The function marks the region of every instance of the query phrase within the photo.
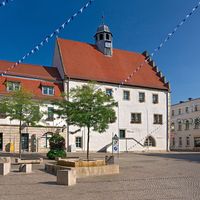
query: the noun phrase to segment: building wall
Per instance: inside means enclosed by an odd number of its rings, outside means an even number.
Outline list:
[[[116,111],[117,119],[115,123],[109,125],[108,130],[102,134],[92,131],[91,134],[90,143],[90,147],[91,151],[100,151],[105,150],[112,151],[111,145],[112,141],[112,138],[115,134],[119,136],[119,129],[126,129],[126,139],[120,139],[120,151],[141,151],[149,149],[152,150],[167,150],[167,106],[168,92],[164,91],[149,89],[132,87],[124,86],[118,86],[110,84],[97,84],[97,87],[100,87],[104,92],[106,88],[111,88],[113,91],[113,96],[116,102],[117,101],[119,106],[115,109]],[[70,132],[69,137],[69,145],[73,145],[72,146],[74,150],[75,142],[76,137],[82,137],[82,148],[76,148],[77,151],[85,151],[87,142],[87,131],[84,127],[79,131],[77,133],[71,134],[71,132],[77,131],[79,128],[78,127],[70,126],[69,129]],[[155,139],[156,143],[156,147],[143,147],[135,141],[139,141],[142,145],[147,137],[147,136],[151,136]],[[131,113],[142,113],[142,124],[134,124],[130,123],[131,119]],[[163,115],[163,125],[158,125],[153,123],[153,114],[159,114]],[[84,81],[70,80],[69,85],[69,89],[85,84]],[[130,100],[123,100],[123,93],[124,89],[130,91]],[[152,94],[158,94],[159,98],[159,104],[152,104]],[[144,103],[139,103],[139,92],[145,92],[145,99],[146,99]]]
[[[64,129],[64,125],[66,125],[65,121],[60,119],[55,115],[54,116],[54,120],[50,121],[46,119],[48,119],[47,113],[48,109],[48,107],[52,107],[54,106],[50,102],[46,102],[39,108],[45,113],[41,120],[37,123],[37,127],[28,127],[24,123],[24,129],[23,127],[22,133],[28,133],[28,148],[29,146],[28,151],[31,152],[46,152],[50,149],[48,148],[49,144],[47,143],[46,145],[46,132],[48,137],[53,133],[59,133],[65,137],[66,137],[66,129]],[[11,121],[9,117],[5,118],[0,118],[0,138],[2,134],[3,140],[3,148],[1,149],[0,150],[6,151],[10,151],[18,152],[19,150],[19,121],[17,120],[12,120]],[[11,151],[10,145],[12,145],[12,149]]]
[[[63,130],[61,128],[53,127],[26,127],[22,129],[22,134],[28,134],[28,149],[27,149],[24,151],[31,152],[36,152],[45,153],[49,150],[48,146],[48,139],[46,142],[46,135],[44,134],[48,134],[48,138],[52,133],[59,133],[63,136],[65,137],[66,133],[61,131]],[[18,152],[19,150],[19,126],[13,125],[0,125],[0,133],[4,134],[3,135],[3,151],[12,152]],[[46,145],[47,143],[47,147]]]
[[[193,99],[195,100],[190,100],[172,106],[171,109],[171,129],[170,146],[171,150],[184,150],[199,151],[200,147],[195,147],[194,140],[198,137],[200,141],[200,126],[195,128],[195,119],[198,119],[200,116],[200,99]],[[189,129],[186,128],[186,123],[187,119],[189,122]],[[182,129],[180,131],[179,128],[179,123],[181,122]],[[189,141],[189,146],[187,143],[187,136]],[[180,143],[180,137],[182,141],[182,146]],[[186,106],[188,109],[188,111],[186,111]],[[175,144],[173,144],[173,139],[175,142]],[[179,113],[179,110],[181,110],[181,113]]]

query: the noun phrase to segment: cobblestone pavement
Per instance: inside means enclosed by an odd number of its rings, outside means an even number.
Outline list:
[[[46,173],[43,170],[44,166],[42,165],[34,166],[34,173],[28,175],[19,173],[14,169],[9,176],[0,176],[0,200],[68,200],[66,199],[97,200],[155,200],[200,200],[200,153],[171,153],[165,154],[161,153],[153,154],[150,153],[146,154],[139,154],[130,153],[126,154],[121,154],[118,160],[120,167],[120,174],[116,175],[96,177],[85,178],[77,180],[77,185],[70,187],[56,185],[56,177]],[[93,157],[104,157],[104,154],[93,154]]]

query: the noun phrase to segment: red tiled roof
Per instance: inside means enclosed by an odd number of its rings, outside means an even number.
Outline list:
[[[29,64],[21,64],[10,70],[7,73],[7,74],[21,76],[25,77],[29,77],[41,79],[54,80],[61,80],[61,78],[57,69],[58,68],[52,67],[48,67],[35,65]],[[1,60],[0,63],[0,74],[6,70],[14,64],[14,62],[4,61]]]
[[[113,49],[113,56],[109,57],[104,55],[96,49],[96,46],[91,44],[73,41],[63,39],[59,38],[57,41],[63,64],[66,77],[67,76],[76,79],[91,80],[110,83],[114,83],[118,84],[125,80],[146,58],[141,54],[117,49]],[[160,77],[156,75],[156,73],[149,64],[145,64],[125,85],[129,85],[152,88],[168,90],[164,83],[160,79]]]
[[[20,82],[22,88],[32,93],[34,93],[33,94],[35,98],[44,99],[54,99],[61,98],[61,94],[63,91],[63,85],[59,73],[56,68],[52,67],[46,67],[34,65],[26,64],[20,64],[20,65],[16,67],[12,70],[8,71],[8,73],[3,76],[0,76],[0,95],[4,95],[9,94],[6,89],[6,81]],[[53,86],[55,92],[54,96],[43,95],[42,93],[42,89],[41,85],[49,86]],[[13,65],[15,63],[4,61],[0,61],[0,74],[6,70],[8,69],[8,67]]]
[[[0,95],[7,95],[11,92],[7,92],[6,85],[6,83],[7,81],[20,82],[21,87],[25,90],[31,92],[34,96],[34,98],[45,99],[45,100],[52,99],[56,99],[61,98],[61,93],[63,92],[63,88],[62,83],[50,82],[51,86],[55,87],[54,88],[54,92],[55,92],[54,96],[43,95],[42,92],[41,81],[39,80],[32,80],[20,78],[8,78],[4,76],[0,76]],[[46,81],[45,83],[47,83]]]

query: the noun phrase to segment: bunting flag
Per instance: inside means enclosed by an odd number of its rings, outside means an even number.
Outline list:
[[[74,14],[69,18],[55,30],[50,34],[45,37],[45,39],[38,44],[26,54],[19,60],[16,63],[5,70],[1,75],[2,76],[6,74],[7,74],[8,71],[16,67],[21,63],[24,62],[25,59],[40,50],[44,45],[48,43],[50,39],[51,39],[55,36],[59,35],[59,34],[68,24],[74,20],[74,18],[81,14],[92,4],[94,0],[90,0],[81,8]],[[3,2],[9,2],[7,1],[9,0],[5,1]]]
[[[154,49],[154,51],[149,55],[152,57],[161,50],[162,47],[170,40],[180,27],[184,25],[185,23],[194,13],[200,6],[200,0],[195,7],[194,6],[190,13],[186,15],[184,19],[181,20],[179,24],[177,24],[173,30],[169,33],[167,35],[163,41],[162,41],[158,47]],[[146,58],[145,61],[138,66],[131,75],[131,78],[143,67],[145,63],[149,63],[150,62],[149,58]],[[123,84],[126,83],[129,79],[130,81],[130,77],[129,75],[126,79],[121,82],[121,85],[125,85]]]
[[[0,7],[4,7],[5,6],[9,3],[15,1],[13,0],[5,0],[1,2],[0,3]]]

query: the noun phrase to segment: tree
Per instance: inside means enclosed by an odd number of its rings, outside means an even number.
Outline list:
[[[22,136],[22,128],[23,124],[35,126],[34,125],[41,119],[43,114],[40,110],[40,103],[33,100],[33,95],[30,93],[21,89],[11,93],[11,94],[1,99],[0,106],[0,113],[4,113],[8,117],[10,117],[10,120],[19,120],[19,133],[20,137],[19,142],[19,156],[21,159],[22,140],[21,142]]]
[[[88,85],[78,86],[70,90],[69,97],[55,103],[55,105],[59,107],[54,112],[61,117],[65,119],[68,125],[76,125],[80,127],[87,127],[87,160],[89,160],[89,151],[90,135],[91,127],[95,131],[102,133],[107,129],[110,123],[114,123],[116,119],[116,114],[114,109],[117,105],[112,96],[107,95],[101,90],[96,90],[94,84],[86,84]]]

